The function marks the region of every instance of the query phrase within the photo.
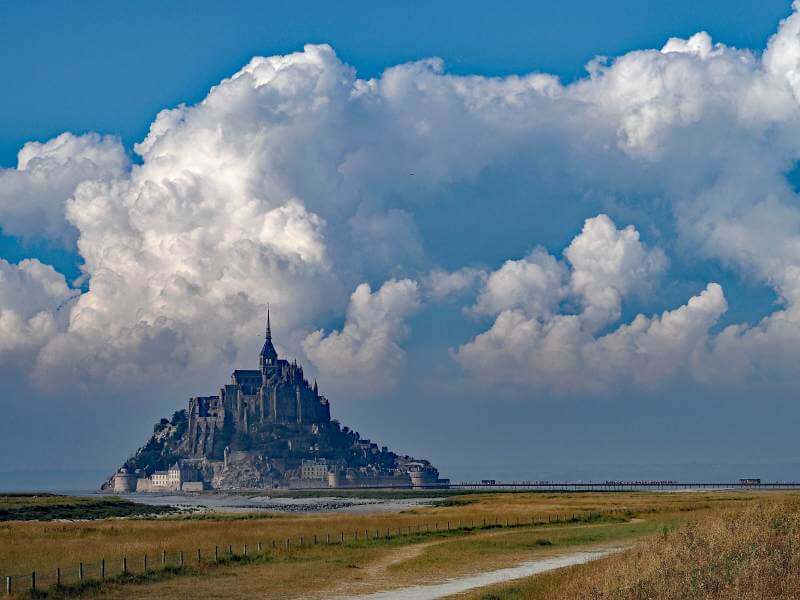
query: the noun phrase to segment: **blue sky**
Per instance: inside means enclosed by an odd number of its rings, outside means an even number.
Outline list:
[[[0,427],[0,457],[29,438],[39,445],[23,465],[1,458],[0,470],[74,465],[111,469],[146,436],[151,422],[181,406],[189,395],[211,393],[232,367],[244,367],[259,344],[261,310],[270,301],[276,308],[281,351],[302,361],[319,380],[342,420],[399,449],[425,455],[460,476],[498,473],[535,477],[528,457],[556,447],[560,453],[537,466],[579,463],[590,449],[600,463],[733,462],[789,463],[800,454],[778,435],[759,447],[738,443],[745,431],[788,431],[796,418],[794,358],[800,231],[796,192],[798,105],[795,16],[780,29],[780,43],[767,44],[793,8],[787,1],[756,2],[460,3],[192,3],[86,3],[4,4],[0,8],[4,92],[0,99],[0,292],[0,332],[10,341],[0,348],[1,409],[14,417]],[[216,89],[256,56],[283,58],[257,63]]]

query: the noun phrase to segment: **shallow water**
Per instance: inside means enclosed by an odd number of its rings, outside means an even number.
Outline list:
[[[338,600],[389,600],[401,598],[405,600],[432,600],[495,584],[526,577],[557,569],[588,562],[622,551],[622,548],[609,548],[600,550],[579,552],[558,556],[529,561],[516,566],[448,580],[442,583],[414,586],[364,595],[343,597]]]

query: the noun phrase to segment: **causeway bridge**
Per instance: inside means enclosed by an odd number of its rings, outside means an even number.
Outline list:
[[[449,485],[449,489],[479,490],[483,489],[490,490],[593,491],[642,491],[649,490],[662,491],[721,490],[725,489],[734,490],[800,490],[800,482],[763,482],[755,480],[741,480],[733,482],[689,482],[667,481],[636,481],[572,482],[505,482],[491,481],[469,482],[454,482]]]
[[[505,482],[494,480],[428,483],[389,485],[344,485],[336,488],[324,487],[295,488],[298,490],[313,491],[345,490],[353,491],[364,490],[442,490],[533,491],[666,491],[741,490],[800,490],[800,481],[792,482],[765,482],[758,479],[742,479],[734,482],[693,482],[667,481],[565,481],[561,482],[549,481],[519,481]]]

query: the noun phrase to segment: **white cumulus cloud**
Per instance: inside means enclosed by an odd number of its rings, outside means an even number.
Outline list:
[[[123,146],[117,138],[90,133],[77,136],[70,133],[64,133],[44,143],[28,141],[19,152],[17,168],[0,169],[0,226],[5,234],[27,238],[48,238],[52,241],[69,246],[73,243],[77,232],[65,219],[65,205],[79,183],[91,179],[105,179],[120,176],[128,169],[129,161]]]
[[[581,234],[576,237],[564,253],[571,266],[570,281],[570,290],[582,299],[584,318],[600,326],[619,319],[622,298],[633,291],[646,291],[653,279],[662,273],[666,265],[665,254],[659,249],[647,249],[640,241],[638,232],[630,225],[620,231],[606,214],[586,220]]]
[[[523,260],[508,261],[488,277],[473,309],[474,313],[497,316],[492,327],[455,351],[454,356],[464,367],[485,377],[565,391],[603,390],[624,379],[630,361],[609,350],[623,347],[621,340],[629,340],[629,346],[645,347],[647,338],[655,340],[651,345],[658,346],[660,340],[673,347],[682,335],[681,323],[704,334],[714,323],[719,314],[703,329],[696,329],[696,323],[685,317],[693,315],[697,306],[707,302],[704,295],[690,301],[689,305],[651,321],[640,315],[632,324],[600,338],[595,336],[599,327],[619,320],[623,299],[635,292],[647,290],[663,272],[665,259],[661,250],[648,248],[640,241],[638,232],[631,226],[619,230],[609,217],[603,214],[585,221],[583,229],[564,251],[565,261],[559,261],[540,247]],[[705,293],[722,298],[721,288],[713,283]],[[665,358],[655,353],[648,356],[654,361]],[[670,364],[667,370],[673,375],[678,365]],[[632,332],[636,332],[637,341],[630,341]]]
[[[63,276],[51,267],[33,259],[26,259],[14,265],[0,258],[0,366],[7,376],[18,376],[28,368],[27,362],[34,360],[38,351],[66,326],[67,305],[78,293],[68,287]]]
[[[343,329],[325,334],[324,330],[318,330],[307,336],[303,342],[304,351],[321,373],[338,377],[353,375],[366,378],[378,384],[390,383],[397,375],[406,355],[399,343],[408,335],[407,318],[420,308],[419,287],[415,281],[404,279],[387,281],[374,293],[366,282],[358,286],[351,296]]]
[[[527,314],[538,316],[551,315],[565,295],[564,284],[564,266],[540,247],[523,259],[506,261],[501,268],[489,275],[472,310],[479,314],[494,314],[511,309],[522,309]]]

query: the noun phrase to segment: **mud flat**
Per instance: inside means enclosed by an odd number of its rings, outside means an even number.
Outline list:
[[[305,497],[301,498],[283,497],[273,497],[265,495],[215,494],[200,494],[194,495],[149,493],[147,494],[123,494],[122,497],[133,502],[155,506],[171,506],[199,511],[218,512],[251,512],[256,511],[302,513],[335,512],[346,513],[394,513],[418,507],[432,505],[441,498],[360,498],[355,496],[347,497]]]

